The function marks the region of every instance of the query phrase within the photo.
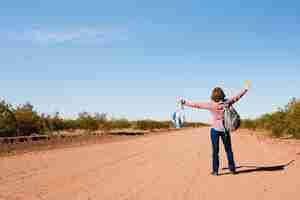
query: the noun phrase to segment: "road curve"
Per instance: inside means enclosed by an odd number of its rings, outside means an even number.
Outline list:
[[[233,147],[238,168],[239,175],[228,175],[226,169],[220,170],[221,176],[211,176],[211,147],[208,128],[201,128],[197,129],[188,129],[164,134],[135,137],[135,139],[124,140],[110,143],[98,144],[36,152],[0,158],[0,200],[132,200],[189,200],[236,199],[241,200],[266,199],[279,200],[284,199],[295,200],[300,198],[300,161],[297,155],[300,151],[300,143],[288,143],[265,142],[243,130],[233,134]],[[226,167],[226,160],[223,148],[221,148],[221,167]],[[293,163],[286,167],[280,166],[294,159]]]

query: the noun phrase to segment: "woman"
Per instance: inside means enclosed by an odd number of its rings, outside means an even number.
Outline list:
[[[209,110],[211,112],[213,119],[211,130],[212,154],[212,164],[213,168],[212,175],[218,175],[219,165],[219,138],[221,138],[223,142],[227,156],[228,162],[228,167],[233,174],[236,174],[236,168],[234,160],[234,157],[232,149],[230,133],[226,132],[223,124],[224,116],[224,102],[230,106],[237,102],[240,98],[246,94],[250,87],[250,81],[246,81],[245,85],[245,89],[242,90],[237,96],[227,99],[223,90],[219,87],[214,88],[212,92],[211,99],[212,101],[208,103],[195,103],[188,101],[182,100],[183,105],[190,107]]]

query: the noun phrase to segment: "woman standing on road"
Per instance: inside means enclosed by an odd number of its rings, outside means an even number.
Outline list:
[[[186,100],[182,100],[183,105],[199,109],[205,109],[211,112],[213,118],[211,130],[212,154],[212,164],[213,168],[212,175],[218,175],[219,165],[219,138],[221,137],[224,145],[227,156],[228,162],[228,167],[233,174],[236,174],[236,168],[234,160],[234,157],[232,149],[230,133],[227,133],[223,123],[224,119],[224,103],[230,106],[237,102],[240,98],[246,94],[250,87],[250,81],[245,81],[245,87],[237,96],[227,99],[223,90],[219,87],[214,88],[211,95],[211,102],[205,103],[194,103]]]

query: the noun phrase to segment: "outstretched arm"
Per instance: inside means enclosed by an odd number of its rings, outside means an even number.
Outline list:
[[[194,103],[189,101],[185,101],[184,99],[183,105],[186,106],[199,109],[205,109],[209,110],[211,108],[211,104],[209,103]]]

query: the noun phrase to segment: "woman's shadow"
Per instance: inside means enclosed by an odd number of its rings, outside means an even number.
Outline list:
[[[285,170],[285,168],[292,164],[295,160],[292,160],[288,162],[288,163],[280,165],[266,166],[259,166],[245,165],[237,166],[236,169],[237,169],[236,174],[250,173],[252,172],[269,171],[278,171]],[[225,172],[223,173],[218,174],[220,175],[224,175],[233,174],[229,172]],[[223,170],[227,170],[229,168],[222,168]],[[247,169],[244,169],[245,168]]]

